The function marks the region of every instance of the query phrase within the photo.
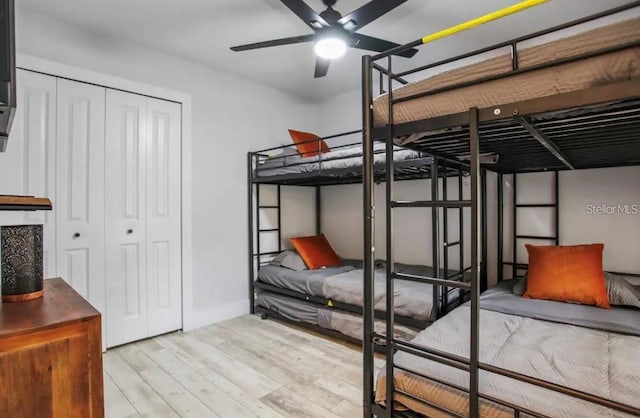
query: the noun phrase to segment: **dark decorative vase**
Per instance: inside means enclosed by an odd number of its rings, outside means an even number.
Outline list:
[[[1,266],[2,302],[15,302],[32,300],[43,296],[43,229],[42,225],[21,225],[19,226],[0,226],[0,248]]]

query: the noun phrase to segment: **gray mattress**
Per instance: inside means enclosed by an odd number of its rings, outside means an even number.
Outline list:
[[[288,297],[267,292],[260,292],[256,300],[258,305],[265,308],[278,313],[285,318],[292,321],[299,322],[315,325],[325,329],[333,330],[350,337],[361,340],[363,332],[363,321],[361,316],[356,314],[326,307],[319,306],[308,302]],[[406,339],[414,338],[418,331],[412,329],[401,325],[395,325],[396,337]],[[385,323],[382,321],[376,321],[376,330],[382,334],[385,330]]]
[[[610,310],[558,302],[527,299],[513,295],[508,281],[481,295],[480,332],[480,361],[552,382],[640,408],[640,309],[615,307]],[[524,406],[544,415],[556,417],[629,417],[627,415],[564,395],[491,373],[480,372],[480,392],[519,405]],[[464,304],[413,338],[413,343],[469,358],[469,304]],[[398,389],[463,414],[468,405],[466,395],[414,374],[398,370],[394,380]],[[395,363],[406,369],[463,387],[468,387],[469,373],[405,353],[399,353],[395,355]],[[409,397],[398,395],[398,401],[419,412],[430,415],[431,411],[416,403]],[[499,408],[484,404],[482,414],[493,417],[512,416]],[[384,375],[379,375],[376,398],[380,402],[385,400]]]
[[[268,265],[261,268],[258,274],[258,280],[264,283],[306,294],[358,306],[363,306],[363,271],[360,267],[359,262],[349,261],[339,267],[314,270],[307,270],[298,272],[278,266]],[[436,311],[433,305],[433,285],[397,280],[395,284],[394,300],[395,314],[424,321],[431,321],[435,319]],[[374,278],[375,298],[375,310],[384,311],[386,302],[386,272],[382,269],[376,269]],[[433,276],[433,269],[427,266],[407,265],[397,263],[396,268],[399,272],[427,276]],[[459,292],[452,292],[449,297],[449,302],[454,303],[459,297]]]
[[[319,171],[328,171],[362,167],[363,159],[361,145],[353,145],[355,146],[342,148],[322,154],[319,156],[307,157],[303,157],[298,154],[283,156],[277,156],[261,161],[258,167],[255,171],[255,176],[265,177],[311,173]],[[394,160],[395,162],[416,160],[416,164],[427,165],[430,161],[426,155],[417,151],[395,147]],[[374,164],[384,164],[386,160],[384,143],[374,143]]]

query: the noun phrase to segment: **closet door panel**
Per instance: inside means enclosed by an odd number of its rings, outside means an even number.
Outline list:
[[[107,297],[107,345],[113,346],[148,337],[148,330],[146,240],[146,193],[147,99],[141,96],[112,90],[107,90],[106,129],[106,188],[106,275]]]
[[[30,195],[50,198],[56,209],[55,180],[56,123],[56,78],[23,70],[17,70],[18,106],[9,142],[5,153],[0,154],[0,193],[5,194]],[[35,211],[33,212],[0,212],[0,225],[43,224],[44,277],[56,276],[55,221],[54,211]]]
[[[103,321],[106,315],[104,240],[104,196],[105,92],[104,88],[83,83],[58,79],[58,113],[57,136],[58,140],[56,169],[57,175],[57,201],[55,207],[58,232],[57,236],[58,272],[71,286],[103,314]]]
[[[179,104],[161,100],[149,99],[148,110],[147,187],[147,238],[149,330],[151,336],[176,330],[181,328],[181,250],[180,178],[181,108]]]

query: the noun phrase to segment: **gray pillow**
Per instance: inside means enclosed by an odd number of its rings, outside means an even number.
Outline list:
[[[631,306],[640,308],[640,291],[630,283],[623,276],[605,272],[605,278],[609,302],[612,305],[616,305]]]
[[[523,296],[527,289],[527,274],[522,278],[516,279],[512,292],[516,295],[519,296]]]
[[[292,251],[284,251],[277,255],[269,264],[291,269],[295,271],[302,271],[307,269],[306,265],[302,259],[296,252]]]
[[[271,169],[286,166],[299,159],[299,154],[295,147],[291,147],[283,149],[281,153],[272,157],[260,160],[259,169]]]

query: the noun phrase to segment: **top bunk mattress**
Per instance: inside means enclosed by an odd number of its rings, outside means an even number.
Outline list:
[[[315,156],[309,157],[302,157],[297,151],[281,156],[277,155],[261,161],[255,171],[255,175],[259,177],[268,177],[320,172],[326,173],[338,170],[361,169],[363,163],[362,144],[345,147]],[[394,162],[406,161],[416,166],[429,165],[431,160],[426,154],[417,151],[394,147]],[[374,146],[374,165],[382,165],[386,162],[385,145],[377,142]]]
[[[640,78],[640,47],[634,46],[601,55],[498,79],[394,104],[393,110],[394,124],[399,124],[468,111],[472,107],[484,108],[575,91]],[[640,41],[640,10],[634,9],[630,13],[620,16],[613,16],[618,22],[548,42],[548,36],[535,39],[537,45],[528,47],[523,43],[518,52],[518,68],[525,68]],[[397,99],[512,71],[511,50],[507,49],[493,52],[490,58],[441,73],[417,82],[409,84],[394,91],[393,98]],[[389,118],[387,94],[374,99],[374,127],[387,126]]]

